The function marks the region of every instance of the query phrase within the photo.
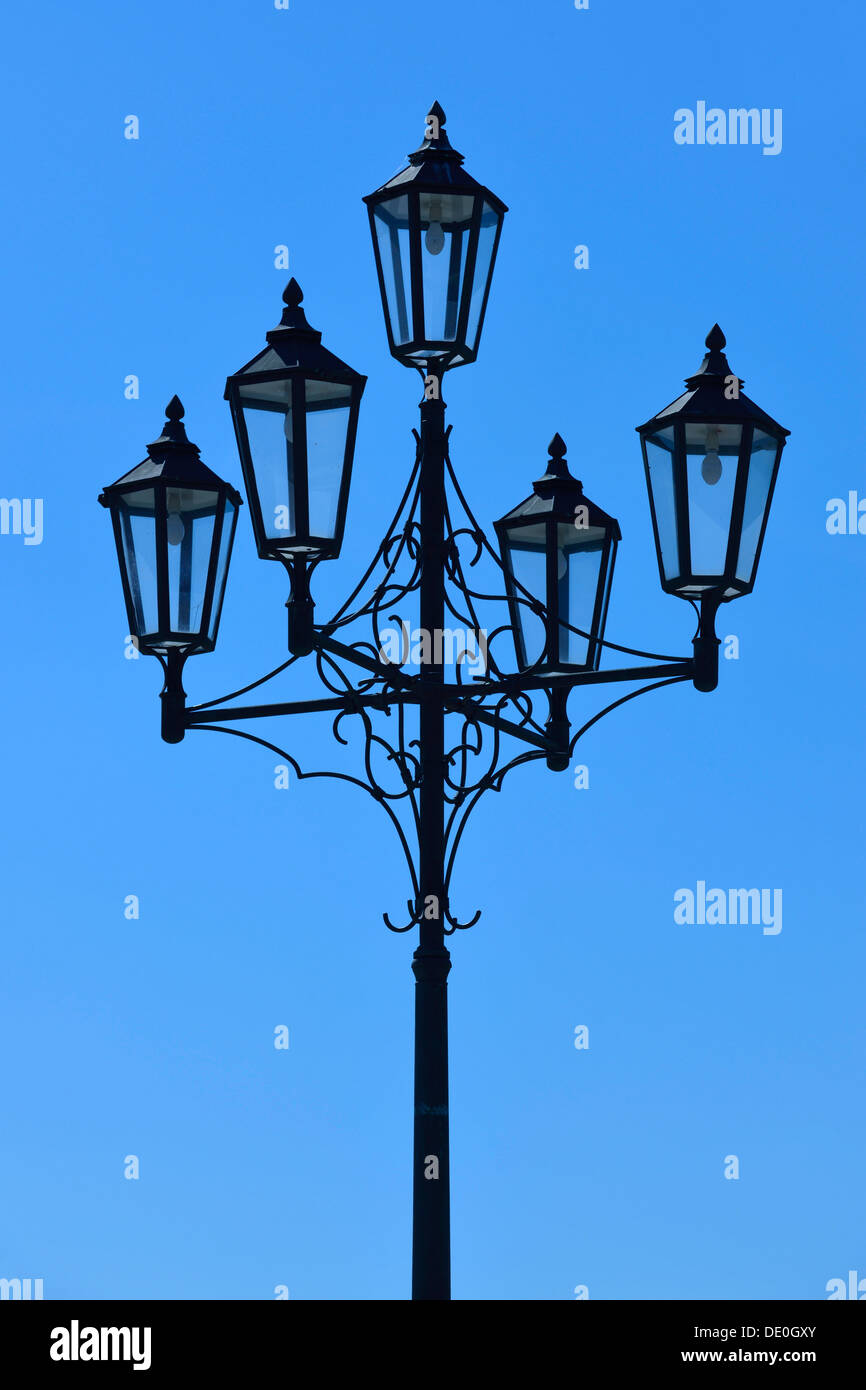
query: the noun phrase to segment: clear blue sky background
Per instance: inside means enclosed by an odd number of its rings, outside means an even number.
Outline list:
[[[454,909],[483,920],[455,940],[451,985],[454,1294],[457,1298],[568,1299],[585,1283],[592,1298],[824,1298],[827,1279],[866,1269],[863,1169],[864,597],[866,538],[826,534],[826,501],[866,487],[863,453],[862,5],[779,0],[710,7],[546,0],[544,4],[310,0],[129,5],[47,3],[7,15],[4,83],[3,496],[45,498],[44,543],[0,536],[3,774],[1,1276],[43,1277],[46,1297],[270,1298],[281,1283],[297,1298],[404,1298],[409,1288],[413,942],[382,927],[408,894],[386,819],[354,789],[320,781],[275,791],[272,755],[236,740],[193,733],[177,748],[160,743],[157,663],[124,660],[125,618],[101,487],[137,463],[176,391],[206,463],[241,484],[223,380],[262,347],[286,280],[272,249],[286,242],[310,318],[333,350],[367,375],[345,549],[316,586],[324,614],[360,576],[402,488],[411,462],[419,380],[388,357],[362,197],[400,168],[436,98],[471,172],[510,204],[479,360],[446,382],[455,461],[479,519],[489,524],[525,496],[557,429],[588,492],[623,525],[608,635],[629,645],[689,653],[692,610],[660,593],[635,426],[677,395],[716,319],[748,393],[791,430],[754,595],[723,610],[721,629],[741,643],[712,697],[684,685],[639,699],[594,728],[582,748],[590,789],[533,765],[477,810],[454,882]],[[217,652],[188,665],[190,698],[211,699],[267,671],[285,657],[284,573],[257,560],[243,508]],[[697,103],[784,109],[783,152],[675,145],[673,112]],[[783,931],[676,926],[672,894],[695,883],[783,889]],[[332,753],[325,721],[289,735],[308,766]],[[290,1027],[289,1052],[274,1051],[275,1025]],[[140,1156],[140,1180],[123,1178],[125,1155]],[[575,244],[590,247],[590,269],[574,270]],[[140,117],[141,139],[122,138],[127,114]],[[124,920],[126,895],[140,896],[140,920]],[[129,373],[141,377],[140,400],[123,399]],[[573,1048],[576,1025],[589,1025],[590,1050]],[[739,1181],[722,1176],[727,1154],[740,1157]],[[574,698],[575,717],[604,702]]]

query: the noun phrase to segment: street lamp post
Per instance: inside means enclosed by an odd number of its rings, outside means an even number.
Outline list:
[[[450,1299],[450,1201],[446,938],[475,924],[457,919],[448,900],[455,859],[469,816],[485,791],[500,790],[510,770],[537,759],[562,772],[582,735],[607,713],[644,692],[685,681],[710,692],[718,680],[717,608],[753,588],[786,431],[746,397],[727,363],[718,325],[708,335],[706,357],[682,396],[639,428],[662,588],[692,603],[699,617],[692,658],[671,657],[614,644],[604,636],[620,526],[588,497],[568,467],[565,442],[555,433],[531,496],[497,522],[498,555],[468,506],[451,462],[442,383],[446,370],[475,361],[506,205],[466,173],[445,132],[445,115],[437,103],[428,114],[424,140],[406,169],[366,199],[390,349],[396,359],[420,372],[424,384],[414,466],[393,520],[359,584],[331,620],[316,624],[310,579],[318,562],[338,557],[343,535],[361,395],[366,379],[326,350],[305,317],[295,280],[285,289],[283,317],[262,351],[226,382],[258,552],[285,565],[290,577],[288,662],[227,696],[187,708],[181,673],[187,657],[214,649],[240,497],[202,463],[183,428],[180,401],[171,399],[163,432],[142,464],[105,489],[99,500],[111,511],[130,629],[142,651],[158,656],[164,672],[162,737],[178,743],[189,729],[228,733],[277,752],[300,778],[332,776],[364,789],[386,811],[400,841],[412,887],[405,926],[383,920],[396,933],[416,930],[412,1298]],[[328,712],[341,745],[343,719],[354,718],[364,737],[364,777],[337,771],[305,771],[292,754],[235,723]],[[328,692],[314,699],[247,705],[231,703],[307,658]],[[572,733],[567,700],[575,686],[639,682]],[[495,591],[482,592],[466,575],[484,556],[497,577]],[[410,628],[397,610],[408,601],[419,616],[418,649],[403,642]],[[609,669],[600,662],[605,648],[642,659],[642,664]],[[471,639],[457,654],[446,640],[456,619]],[[399,652],[388,651],[383,622],[399,620]],[[516,671],[493,648],[498,637],[514,643]],[[480,611],[504,604],[503,622],[482,628]],[[524,746],[515,757],[502,755],[506,739]],[[382,755],[395,774],[389,782],[375,762]]]

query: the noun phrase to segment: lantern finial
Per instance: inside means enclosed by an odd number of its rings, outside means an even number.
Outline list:
[[[411,163],[418,164],[424,162],[425,158],[432,153],[444,158],[462,163],[462,156],[452,148],[445,127],[447,116],[437,100],[432,104],[425,118],[424,138],[420,148],[409,155]]]
[[[555,433],[548,447],[548,452],[551,458],[555,460],[563,460],[567,451],[565,443],[559,434]]]
[[[301,305],[304,297],[303,292],[296,279],[292,277],[284,289],[282,296],[284,307],[280,323],[276,329],[270,330],[267,336],[268,343],[272,344],[284,336],[287,330],[296,336],[303,336],[317,342],[321,341],[321,334],[310,326]]]
[[[726,379],[734,377],[724,351],[726,340],[724,333],[716,322],[705,338],[705,344],[707,351],[699,368],[692,376],[686,379],[686,384],[692,389],[706,377],[717,377]],[[741,380],[738,387],[741,389],[744,384]]]
[[[168,446],[182,446],[188,451],[193,451],[197,457],[199,449],[189,440],[182,420],[185,410],[179,398],[175,393],[165,408],[166,419],[163,425],[160,437],[148,446],[148,452],[151,457],[156,457]]]
[[[572,492],[579,494],[582,489],[582,483],[572,475],[565,457],[567,450],[565,442],[559,434],[555,433],[548,447],[548,455],[545,473],[533,483],[534,492],[538,496],[545,498],[561,494],[563,490],[570,496]]]

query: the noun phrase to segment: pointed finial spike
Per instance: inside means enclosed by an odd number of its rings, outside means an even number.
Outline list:
[[[299,307],[303,299],[303,293],[296,279],[292,276],[284,291],[282,297],[284,304],[288,307],[293,309]]]
[[[567,451],[566,444],[558,433],[555,433],[548,447],[548,451],[551,458],[559,460],[563,459]]]
[[[178,396],[175,393],[166,407],[165,413],[168,420],[174,423],[180,421],[184,415],[184,408]]]
[[[435,101],[428,112],[428,116],[434,116],[438,120],[440,127],[446,125],[446,115],[438,101]]]
[[[705,346],[712,351],[721,350],[726,346],[726,339],[724,334],[718,324],[715,324],[705,339]]]

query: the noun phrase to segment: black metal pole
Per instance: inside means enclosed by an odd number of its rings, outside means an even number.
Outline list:
[[[444,705],[440,699],[422,699],[419,712],[422,779],[420,784],[419,943],[411,964],[415,978],[415,1029],[412,1300],[450,1300],[450,1184],[448,1093],[447,978],[451,963],[444,936]],[[429,369],[421,407],[420,523],[421,535],[420,622],[430,644],[430,663],[422,665],[420,677],[426,685],[443,685],[442,634],[444,623],[444,507],[445,405],[441,397],[439,372]]]

